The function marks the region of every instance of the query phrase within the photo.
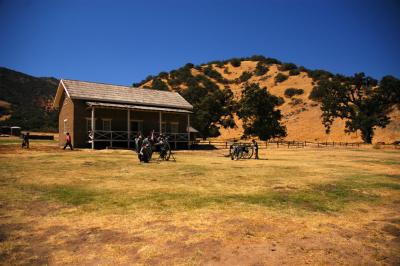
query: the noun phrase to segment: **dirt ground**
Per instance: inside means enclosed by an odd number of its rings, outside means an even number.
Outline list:
[[[62,151],[54,144],[39,143],[29,151],[20,149],[15,144],[0,145],[0,264],[8,265],[309,265],[400,265],[400,152],[373,150],[262,150],[260,161],[232,161],[224,156],[227,151],[184,151],[176,153],[177,162],[153,162],[147,165],[139,164],[131,151]],[[309,189],[316,184],[335,188],[322,193]],[[362,182],[352,180],[341,183],[348,174],[355,174]],[[272,197],[261,197],[259,192],[274,193]],[[328,168],[331,174],[326,174]]]

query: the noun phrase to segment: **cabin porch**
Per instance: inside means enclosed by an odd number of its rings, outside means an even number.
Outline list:
[[[195,130],[190,125],[190,111],[186,110],[159,107],[139,106],[115,104],[107,104],[95,102],[88,102],[87,112],[88,110],[91,116],[86,118],[86,141],[92,149],[100,147],[134,147],[134,140],[138,133],[142,133],[143,136],[149,136],[152,130],[157,134],[161,133],[169,137],[169,141],[172,148],[185,147],[189,148],[195,139],[194,134]]]

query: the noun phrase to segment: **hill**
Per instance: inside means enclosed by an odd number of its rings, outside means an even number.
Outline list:
[[[315,95],[315,88],[319,81],[333,77],[332,73],[322,70],[312,70],[290,63],[283,63],[278,60],[261,56],[254,56],[247,58],[236,58],[224,61],[215,61],[197,66],[188,63],[183,67],[168,73],[162,72],[156,76],[150,76],[141,82],[132,85],[145,88],[164,89],[176,91],[183,93],[189,88],[204,85],[204,79],[209,84],[215,84],[220,90],[227,89],[231,90],[236,100],[240,100],[242,87],[247,83],[258,83],[262,87],[266,87],[271,94],[281,97],[285,101],[279,108],[283,115],[283,123],[287,128],[287,140],[332,141],[352,142],[361,141],[360,134],[355,133],[349,134],[344,133],[345,121],[338,119],[334,122],[330,134],[326,134],[321,121],[321,104]],[[377,129],[373,141],[390,143],[400,139],[400,112],[397,108],[390,113],[391,123],[384,129]],[[222,139],[240,138],[243,132],[241,120],[235,115],[234,117],[237,127],[232,129],[220,128],[221,135],[218,137]]]
[[[58,127],[58,112],[52,108],[52,104],[56,91],[59,80],[54,78],[42,77],[35,77],[19,72],[5,68],[0,67],[0,125],[15,126],[20,126],[26,130],[34,130],[55,131]]]

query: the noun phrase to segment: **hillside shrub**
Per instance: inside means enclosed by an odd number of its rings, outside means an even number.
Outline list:
[[[238,80],[238,82],[242,82],[241,83],[245,82],[251,78],[252,76],[252,74],[250,72],[244,71],[241,75]]]
[[[158,76],[160,78],[164,79],[168,79],[169,76],[167,72],[160,72]]]
[[[185,64],[184,68],[189,69],[194,68],[194,64],[190,63],[186,63],[188,64]]]
[[[303,66],[299,66],[298,69],[300,72],[308,72],[309,70]]]
[[[297,66],[295,64],[291,63],[284,63],[277,68],[281,71],[286,71],[290,70],[297,69]]]
[[[303,89],[291,88],[287,88],[284,93],[285,96],[289,98],[290,98],[296,95],[300,95],[304,93],[304,90]]]
[[[309,99],[316,101],[321,101],[327,94],[327,88],[324,86],[314,86],[311,92],[310,91]]]
[[[267,73],[269,69],[268,68],[263,62],[258,62],[255,69],[254,74],[257,76],[261,76]]]
[[[295,76],[300,74],[300,73],[299,69],[291,69],[289,72],[289,76]]]
[[[157,78],[153,80],[152,84],[152,88],[156,90],[160,90],[167,91],[169,90],[168,86],[166,85],[164,81],[159,78]]]
[[[241,60],[237,58],[234,58],[230,60],[231,65],[234,67],[239,67],[241,64]]]
[[[279,72],[275,78],[275,82],[278,83],[282,82],[288,79],[288,76],[284,74],[280,73]]]
[[[330,78],[332,78],[334,75],[331,73],[327,71],[323,70],[318,70],[319,69],[315,70],[308,70],[308,72],[307,72],[309,77],[316,81],[327,80]]]
[[[208,65],[203,71],[203,73],[207,76],[216,80],[219,82],[224,83],[224,84],[228,82],[222,77],[222,76],[219,72],[214,69],[213,69],[211,65]]]
[[[175,80],[171,82],[174,84],[175,84],[179,85],[183,83],[185,83],[191,78],[193,78],[193,76],[191,72],[191,67],[193,64],[188,63],[183,67],[176,70],[172,70],[170,73],[170,76],[171,80]]]
[[[264,62],[267,58],[265,56],[261,55],[254,55],[248,58],[246,59],[250,61],[260,62]]]
[[[271,58],[265,58],[267,59],[263,60],[264,63],[268,65],[275,64],[279,64],[277,65],[281,64],[281,61],[277,60],[279,59]]]

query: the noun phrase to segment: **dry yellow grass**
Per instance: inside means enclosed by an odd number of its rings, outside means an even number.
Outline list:
[[[55,142],[31,142],[32,150],[22,150],[12,141],[0,143],[0,240],[1,262],[6,265],[22,264],[35,265],[152,265],[156,264],[169,265],[258,265],[343,264],[394,265],[400,263],[400,217],[399,213],[400,193],[400,152],[396,150],[354,149],[261,149],[261,160],[248,160],[232,161],[226,156],[226,150],[204,151],[180,151],[176,153],[177,162],[153,162],[141,165],[131,151],[117,150],[87,151],[60,151]]]

